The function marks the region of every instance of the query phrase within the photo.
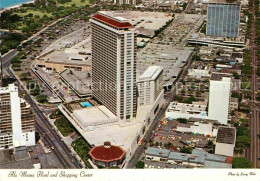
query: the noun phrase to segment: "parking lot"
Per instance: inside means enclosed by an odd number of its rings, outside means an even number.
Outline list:
[[[180,149],[179,148],[184,146],[187,147],[193,148],[197,147],[202,148],[206,146],[211,138],[208,136],[202,135],[195,133],[190,133],[178,132],[174,130],[179,126],[185,127],[189,127],[189,124],[186,124],[178,122],[177,120],[169,121],[165,119],[165,120],[160,121],[160,123],[158,127],[154,132],[153,137],[152,135],[153,141],[154,143],[158,142],[160,146],[161,145],[172,145],[172,148],[168,148],[176,151],[180,151]]]

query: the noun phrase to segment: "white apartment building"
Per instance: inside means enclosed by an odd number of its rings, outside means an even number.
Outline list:
[[[105,106],[123,122],[133,120],[136,116],[137,103],[136,71],[136,38],[137,34],[133,26],[123,17],[119,17],[111,11],[100,11],[90,20],[92,27],[92,93],[94,98]]]
[[[159,66],[150,66],[144,71],[142,75],[140,75],[137,82],[138,92],[138,106],[153,104],[156,100],[159,95],[163,94],[164,91],[162,86],[163,82],[163,68]]]
[[[4,87],[0,88],[0,150],[14,148],[15,145],[30,146],[35,145],[35,118],[30,108],[30,105],[25,102],[25,100],[20,98],[18,94],[18,88],[14,84],[10,84],[8,87]]]
[[[231,81],[232,75],[229,74],[213,73],[212,74],[210,82],[209,98],[208,117],[208,118],[212,120],[216,120],[220,123],[226,125],[228,121],[229,109],[230,98],[231,86]]]

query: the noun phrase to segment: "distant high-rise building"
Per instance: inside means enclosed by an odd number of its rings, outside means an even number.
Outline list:
[[[207,15],[206,36],[223,37],[238,37],[239,35],[240,14],[240,3],[209,3],[208,6]]]
[[[114,0],[114,4],[122,5],[123,4],[136,5],[136,0]]]
[[[121,120],[129,121],[136,116],[137,103],[136,102],[136,94],[137,90],[136,85],[136,38],[137,34],[133,27],[125,18],[113,16],[113,12],[106,12],[102,11],[95,15],[90,21],[92,25],[92,96],[95,98],[105,106]]]
[[[14,84],[10,84],[8,87],[4,87],[0,88],[0,150],[4,149],[13,148],[15,144],[25,146],[30,146],[35,145],[35,118],[30,108],[30,105],[25,102],[25,100],[20,98],[18,94],[18,88]]]
[[[226,74],[212,73],[211,79],[210,81],[209,100],[208,114],[208,118],[212,120],[216,120],[220,123],[226,125],[228,120],[229,108],[230,101],[231,83],[231,79],[232,75]]]
[[[163,89],[162,85],[163,83],[163,67],[157,66],[151,66],[147,68],[141,76],[140,75],[137,82],[138,92],[138,104],[139,106],[153,104],[161,93],[162,93]]]

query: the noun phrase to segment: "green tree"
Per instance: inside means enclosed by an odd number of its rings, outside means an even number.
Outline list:
[[[187,6],[187,3],[185,1],[183,4],[183,10],[185,10]]]
[[[241,148],[244,149],[245,147],[249,147],[251,142],[251,138],[249,136],[245,135],[241,136],[237,136],[236,142],[236,146],[237,148]]]
[[[232,72],[234,78],[236,79],[240,79],[240,75],[236,72]]]
[[[22,58],[22,59],[26,58],[26,53],[23,51],[19,51],[18,56]]]
[[[36,98],[39,103],[43,103],[47,102],[47,98],[48,100],[47,95],[41,94],[42,95],[38,95]]]
[[[207,146],[211,148],[211,146],[212,148],[214,144],[213,141],[209,140]]]
[[[144,168],[145,164],[143,161],[138,161],[136,165],[136,168],[140,169]]]
[[[183,97],[181,96],[177,96],[176,94],[175,98],[177,101],[182,102],[183,101]]]
[[[240,93],[238,92],[232,92],[232,93],[231,97],[238,98],[240,102],[242,101],[242,97]]]
[[[233,159],[233,163],[232,167],[235,168],[251,168],[253,167],[253,163],[248,159],[243,157],[236,157]]]
[[[155,145],[157,148],[159,145],[159,143],[157,141]]]
[[[58,118],[54,123],[59,130],[62,134],[63,136],[67,136],[74,132],[75,130],[73,126],[69,121],[68,119],[63,116],[59,118]]]
[[[188,148],[184,146],[182,147],[180,152],[182,153],[191,154],[191,148]]]
[[[187,119],[183,118],[178,118],[177,120],[182,123],[186,123],[185,124],[187,123]]]
[[[2,54],[4,54],[8,52],[8,48],[7,45],[2,45],[0,50]]]
[[[194,60],[198,61],[202,60],[201,59],[199,55],[195,55],[194,58]]]
[[[16,56],[11,59],[11,64],[20,63],[22,62],[20,61],[18,56]]]
[[[38,84],[37,83],[35,87],[35,85],[30,85],[31,87],[34,86],[30,91],[31,95],[35,96],[39,95],[40,91],[40,88]]]
[[[237,136],[245,136],[243,135],[249,136],[250,132],[248,128],[242,125],[240,126],[238,126],[237,129]]]

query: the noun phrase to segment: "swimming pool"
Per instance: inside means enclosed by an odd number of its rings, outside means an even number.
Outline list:
[[[92,105],[88,102],[81,102],[80,104],[84,107],[92,107]]]
[[[205,113],[201,113],[201,116],[207,116],[207,114]]]

